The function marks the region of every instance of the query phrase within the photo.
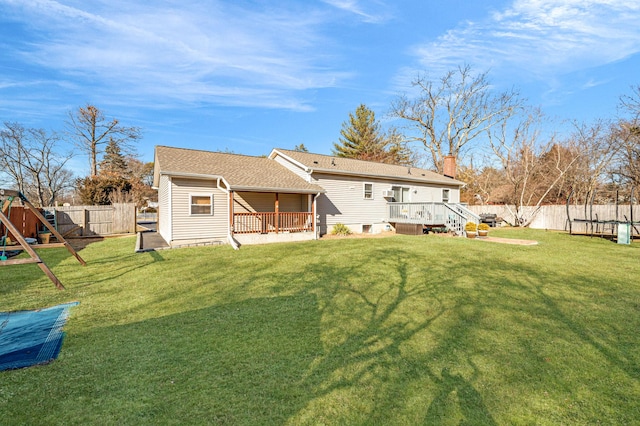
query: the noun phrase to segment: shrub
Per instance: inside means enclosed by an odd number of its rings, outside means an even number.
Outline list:
[[[465,227],[465,231],[470,232],[476,232],[477,228],[477,226],[475,222],[470,221],[466,223]]]
[[[349,235],[351,234],[351,230],[345,225],[341,223],[336,223],[338,224],[335,224],[331,232],[332,235]]]
[[[478,226],[478,230],[484,231],[488,231],[490,227],[489,226],[487,223],[480,223]]]

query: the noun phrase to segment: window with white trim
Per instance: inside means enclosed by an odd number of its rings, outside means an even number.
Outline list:
[[[366,199],[373,199],[373,184],[371,183],[364,183],[363,186],[363,198]]]
[[[213,215],[213,195],[211,194],[206,195],[200,194],[190,194],[190,215]]]
[[[401,202],[405,203],[410,202],[409,198],[410,188],[408,187],[393,186],[392,189],[394,193],[394,201],[397,202]]]
[[[442,201],[446,203],[450,202],[449,201],[450,191],[449,189],[443,189],[442,192]]]

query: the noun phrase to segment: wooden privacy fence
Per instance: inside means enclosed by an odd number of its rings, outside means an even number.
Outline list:
[[[55,215],[55,221],[58,231],[64,236],[98,236],[136,232],[136,208],[134,203],[116,203],[111,205],[97,206],[57,206],[44,209]]]
[[[610,204],[606,205],[599,205],[587,206],[585,210],[585,205],[569,205],[569,214],[572,220],[580,219],[606,221],[608,220],[613,221],[617,220],[623,222],[631,220],[631,210],[629,204],[621,205]],[[569,230],[567,218],[567,205],[546,205],[541,207],[531,222],[530,227],[536,229],[563,230]],[[495,214],[500,218],[510,224],[515,224],[516,220],[514,214],[515,210],[515,206],[495,205],[483,205],[485,206],[474,205],[467,208],[477,214]],[[636,222],[640,220],[640,205],[633,205],[633,221]],[[536,208],[532,206],[523,209],[520,216],[530,217]],[[580,224],[583,227],[579,229],[574,228],[574,231],[583,232],[586,225]]]

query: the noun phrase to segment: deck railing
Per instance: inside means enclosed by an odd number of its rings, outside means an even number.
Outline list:
[[[407,203],[401,202],[392,202],[387,204],[389,213],[388,218],[388,222],[396,222],[429,225],[445,225],[446,221],[446,214],[448,210],[444,203],[426,202]]]
[[[412,203],[392,202],[388,204],[388,222],[397,223],[405,223],[421,225],[440,225],[445,226],[457,233],[461,233],[467,221],[473,221],[479,224],[479,216],[459,204],[438,202],[420,202]]]
[[[234,233],[240,234],[255,233],[259,233],[263,234],[270,233],[295,232],[308,232],[313,231],[313,217],[311,212],[282,212],[278,213],[272,212],[252,212],[248,213],[234,213]]]

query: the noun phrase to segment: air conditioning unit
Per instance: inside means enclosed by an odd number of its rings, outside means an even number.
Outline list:
[[[386,198],[393,198],[394,196],[394,191],[392,190],[384,190],[383,193],[383,197]]]

